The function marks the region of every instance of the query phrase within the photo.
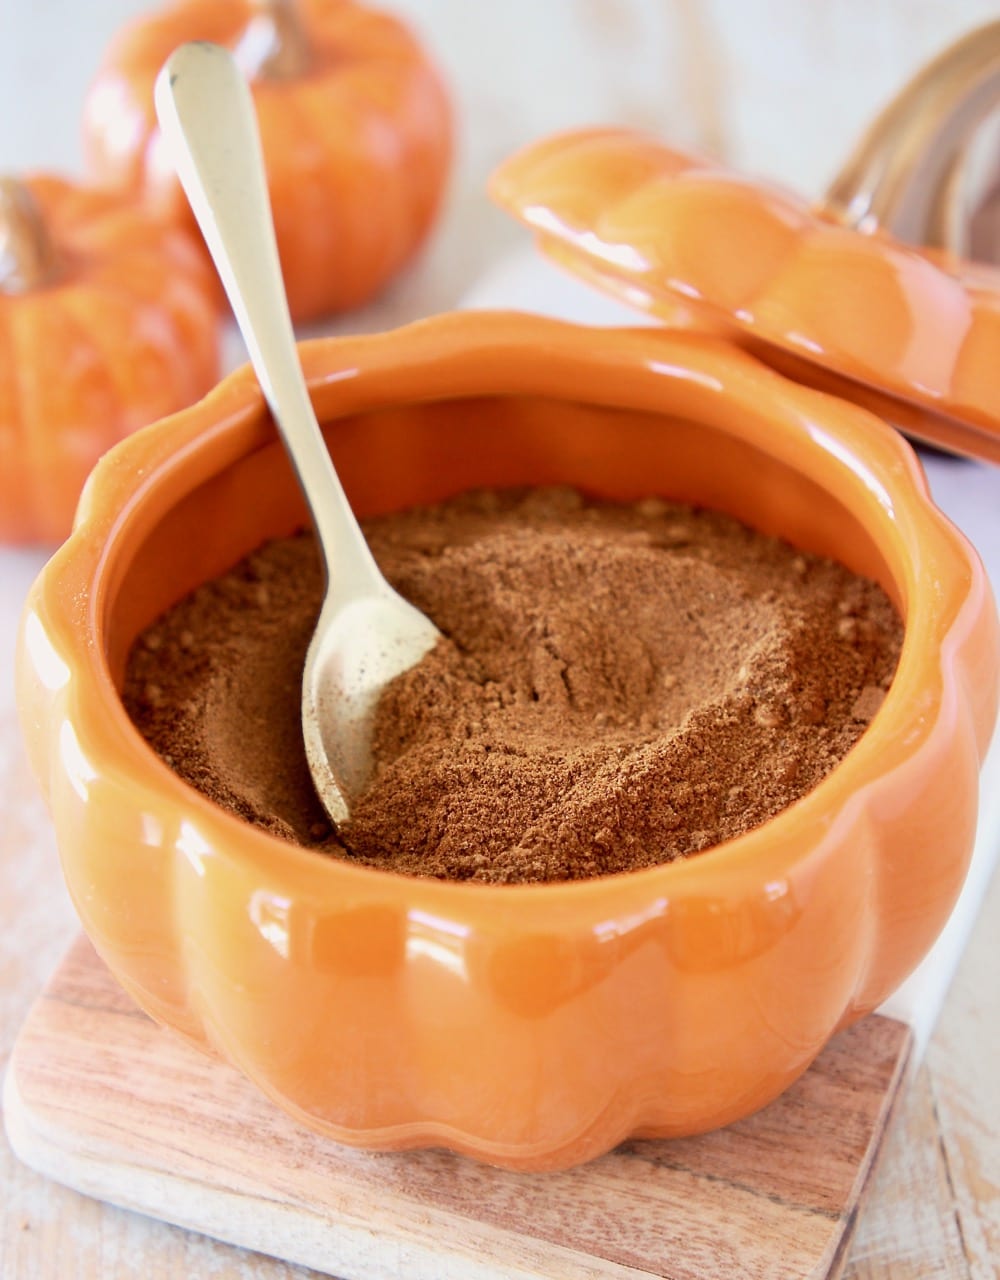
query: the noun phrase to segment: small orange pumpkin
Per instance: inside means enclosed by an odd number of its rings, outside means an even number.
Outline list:
[[[427,234],[440,202],[451,155],[451,111],[441,81],[414,36],[395,19],[344,0],[183,0],[124,29],[113,43],[87,97],[84,110],[84,143],[90,171],[101,182],[144,197],[175,216],[191,218],[156,127],[152,93],[157,73],[172,49],[189,40],[208,40],[231,47],[250,79],[257,109],[279,251],[293,319],[302,320],[359,305],[378,291],[409,259]]]
[[[192,404],[216,382],[219,372],[217,286],[194,239],[185,231],[109,194],[85,189],[57,177],[36,175],[25,180],[0,179],[0,541],[11,543],[56,543],[69,534],[79,493],[93,464],[111,445],[136,428]]]

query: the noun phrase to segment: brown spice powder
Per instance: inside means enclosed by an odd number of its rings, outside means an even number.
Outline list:
[[[902,638],[901,620],[880,588],[840,566],[759,534],[723,515],[650,499],[631,505],[589,502],[570,489],[467,493],[444,504],[369,520],[364,531],[389,581],[437,622],[446,637],[420,665],[396,682],[381,704],[376,730],[377,776],[337,840],[311,787],[299,722],[301,673],[323,586],[311,535],[272,542],[174,607],[138,640],[130,657],[124,698],[136,725],[165,760],[212,799],[273,833],[337,856],[408,874],[498,882],[576,879],[642,867],[693,854],[758,825],[812,789],[849,751],[876,712],[894,673]]]

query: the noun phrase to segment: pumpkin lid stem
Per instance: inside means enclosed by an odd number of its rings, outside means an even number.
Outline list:
[[[0,292],[11,294],[24,293],[51,283],[59,271],[58,258],[38,203],[27,185],[9,177],[0,177]]]
[[[295,0],[251,0],[250,6],[252,15],[234,50],[234,56],[246,75],[252,79],[293,79],[306,71],[311,61],[311,52],[308,38]]]

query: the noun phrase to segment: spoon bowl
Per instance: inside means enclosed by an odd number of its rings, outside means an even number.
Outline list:
[[[330,817],[339,827],[349,819],[350,803],[363,791],[372,774],[372,728],[378,703],[386,686],[421,660],[440,636],[428,618],[402,598],[386,582],[385,589],[345,601],[336,593],[328,591],[306,658],[303,681],[302,714],[304,744],[314,784]]]
[[[295,469],[313,519],[326,575],[326,593],[304,668],[302,691],[303,738],[313,782],[327,813],[341,827],[372,773],[372,723],[381,694],[390,682],[419,662],[434,645],[440,634],[432,622],[391,587],[376,565],[328,455],[302,374],[280,268],[253,102],[241,69],[229,51],[206,41],[181,45],[164,64],[156,83],[155,100],[159,123],[180,180],[223,283],[264,396]]]

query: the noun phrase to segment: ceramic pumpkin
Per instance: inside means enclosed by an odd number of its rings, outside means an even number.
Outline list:
[[[74,537],[38,580],[26,607],[19,646],[19,710],[30,761],[51,805],[64,872],[85,929],[120,982],[154,1018],[224,1057],[298,1120],[334,1140],[368,1148],[447,1147],[509,1168],[562,1168],[601,1153],[630,1135],[669,1137],[699,1132],[750,1114],[802,1072],[832,1032],[881,1003],[925,953],[950,912],[974,846],[979,767],[997,717],[1000,635],[988,581],[975,553],[930,503],[918,462],[899,436],[863,410],[789,382],[728,344],[674,331],[581,328],[529,315],[478,311],[439,316],[387,334],[307,343],[300,350],[314,405],[353,508],[364,517],[487,485],[567,483],[616,501],[654,492],[716,508],[878,579],[905,614],[906,638],[894,682],[864,737],[816,789],[756,829],[696,856],[629,873],[558,884],[492,885],[392,874],[313,853],[249,825],[186,784],[139,736],[118,695],[134,638],[171,603],[306,518],[299,488],[248,367],[190,410],[127,439],[95,471]]]
[[[451,154],[451,110],[440,80],[414,36],[396,20],[346,0],[183,0],[126,28],[114,42],[87,97],[84,114],[84,143],[90,171],[100,182],[140,195],[194,225],[157,129],[152,91],[158,70],[174,48],[187,41],[205,39],[231,47],[250,79],[257,110],[279,249],[292,316],[299,321],[359,305],[377,292],[408,260],[428,233],[440,201]]]
[[[530,145],[506,161],[491,179],[497,201],[535,231],[540,245],[553,260],[622,301],[649,312],[675,327],[693,327],[724,336],[798,381],[861,404],[931,444],[1000,464],[1000,277],[994,268],[901,242],[878,227],[859,233],[836,218],[828,206],[815,207],[791,192],[752,181],[709,160],[675,151],[652,137],[622,128],[590,128],[559,133]]]
[[[93,464],[111,445],[136,428],[185,407],[205,394],[219,377],[217,286],[193,236],[112,195],[82,188],[55,176],[34,176],[22,181],[0,179],[0,542],[53,544],[69,534],[79,493]]]

